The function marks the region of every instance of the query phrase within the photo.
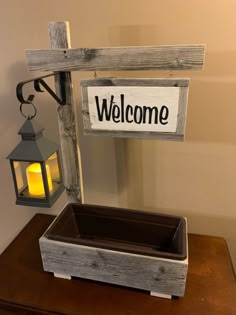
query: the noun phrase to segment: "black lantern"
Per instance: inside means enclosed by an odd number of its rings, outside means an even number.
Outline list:
[[[16,195],[16,204],[21,205],[25,205],[41,207],[51,207],[60,195],[64,189],[62,181],[61,169],[58,149],[58,145],[43,137],[43,128],[39,127],[32,119],[28,118],[18,132],[22,138],[21,142],[16,147],[7,157],[10,161]]]

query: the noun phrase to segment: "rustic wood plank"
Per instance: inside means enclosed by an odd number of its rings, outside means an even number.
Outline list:
[[[55,49],[62,48],[62,49],[67,48],[71,48],[71,44],[70,31],[69,22],[65,21],[61,21],[63,22],[49,22],[48,26],[48,30],[51,47],[51,49]]]
[[[68,49],[65,47],[51,47],[55,49],[46,50],[26,50],[26,57],[28,69],[32,71],[71,71],[75,70],[88,71],[103,71],[149,70],[202,70],[204,63],[205,45],[177,45],[175,46],[141,46],[98,48],[88,48]],[[57,48],[64,48],[62,49],[56,49]]]
[[[73,101],[73,93],[71,75],[70,71],[65,73],[66,97],[66,105],[58,105],[58,122],[61,147],[64,183],[68,199],[71,202],[80,202],[83,196],[82,191],[82,180],[80,162],[80,153],[77,144],[75,112]],[[70,41],[69,22],[50,22],[48,27],[51,46],[52,49],[61,48],[66,48],[70,47]],[[55,75],[55,81],[56,91],[59,96],[61,91],[60,84],[60,79],[58,75]]]
[[[99,78],[95,79],[81,80],[80,83],[81,87],[98,86],[136,86],[134,85],[142,86],[146,86],[175,87],[188,87],[189,85],[189,78],[114,78],[110,77],[112,78]]]
[[[45,271],[68,274],[69,275],[104,282],[111,283],[170,295],[180,296],[184,296],[188,264],[188,258],[182,261],[133,254],[86,246],[75,244],[61,242],[50,240],[43,236],[40,239],[40,246],[43,264]]]
[[[124,138],[142,139],[155,140],[176,141],[184,141],[184,135],[173,133],[159,133],[147,132],[143,132],[142,135],[141,135],[136,132],[127,132],[129,131],[123,132],[119,132],[119,133],[112,131],[95,130],[89,129],[84,130],[84,135],[89,136],[107,136],[117,138],[115,137]]]
[[[184,140],[185,123],[186,119],[187,101],[188,93],[189,79],[182,78],[182,79],[175,78],[155,79],[150,79],[146,78],[144,79],[129,79],[107,78],[99,78],[101,79],[85,80],[81,80],[82,94],[82,110],[84,129],[84,134],[87,135],[108,136],[115,137],[133,138],[148,139],[173,140],[180,141]],[[130,87],[128,86],[143,87],[180,87],[179,100],[179,105],[177,117],[177,127],[175,132],[147,131],[140,130],[138,131],[109,130],[101,130],[92,128],[90,117],[89,107],[88,92],[87,88],[91,86],[115,86],[113,87],[119,86]]]
[[[180,90],[179,105],[178,120],[176,134],[180,134],[184,135],[185,129],[187,112],[188,96],[188,87],[182,87]]]

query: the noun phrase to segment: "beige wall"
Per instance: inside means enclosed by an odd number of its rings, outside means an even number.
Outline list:
[[[4,249],[32,216],[42,209],[37,209],[15,206],[14,193],[8,163],[4,158],[19,141],[17,132],[23,122],[14,93],[17,82],[39,74],[27,72],[24,55],[24,48],[48,48],[47,23],[53,20],[70,20],[73,47],[89,47],[131,45],[153,45],[206,43],[205,71],[201,72],[176,72],[174,76],[191,78],[185,143],[83,137],[80,118],[80,137],[86,202],[150,210],[185,216],[189,219],[189,232],[223,236],[227,241],[235,267],[236,264],[236,126],[234,122],[236,115],[236,57],[235,20],[236,2],[232,0],[221,1],[155,0],[99,0],[49,1],[9,0],[1,3],[0,18],[1,53],[0,90],[0,152],[1,164],[0,252]],[[53,140],[58,140],[56,116],[56,107],[51,99],[46,95],[37,95],[36,102],[39,111],[37,119],[46,129],[45,135]],[[93,77],[93,73],[74,73],[75,96],[79,113],[79,78]],[[169,74],[165,72],[139,73],[116,73],[115,76],[165,77]],[[44,210],[47,213],[57,213],[67,201],[63,195],[53,208]],[[108,75],[99,71],[98,76]]]

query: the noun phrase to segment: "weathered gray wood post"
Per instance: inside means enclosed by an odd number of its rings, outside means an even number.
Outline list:
[[[64,180],[64,184],[69,202],[82,202],[82,177],[80,161],[80,155],[76,133],[75,113],[73,101],[73,89],[70,71],[65,73],[66,97],[66,105],[58,105],[58,123],[61,146],[62,160]],[[49,22],[49,32],[50,44],[52,49],[65,48],[71,48],[69,22]],[[61,92],[59,76],[56,74],[55,79],[56,92],[60,97],[60,90]]]

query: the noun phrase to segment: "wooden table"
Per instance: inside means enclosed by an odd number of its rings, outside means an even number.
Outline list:
[[[226,243],[223,238],[195,235],[189,234],[189,252],[190,260],[185,297],[174,300],[168,300],[152,297],[147,292],[79,279],[67,280],[54,278],[52,274],[44,272],[42,266],[38,241],[40,237],[55,217],[49,215],[37,214],[2,254],[0,258],[0,315],[21,314],[34,314],[103,315],[152,315],[156,314],[167,315],[216,315],[220,314],[231,315],[236,315],[236,284],[231,262]]]

